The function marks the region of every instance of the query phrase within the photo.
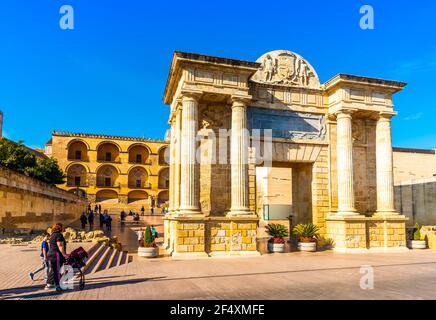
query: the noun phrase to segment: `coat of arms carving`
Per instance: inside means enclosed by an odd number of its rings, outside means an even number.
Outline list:
[[[318,77],[312,66],[304,59],[300,56],[292,52],[283,50],[277,50],[265,54],[256,61],[261,63],[260,70],[253,76],[252,80],[263,83],[279,84],[293,86],[297,86],[315,88],[319,88],[320,85]]]

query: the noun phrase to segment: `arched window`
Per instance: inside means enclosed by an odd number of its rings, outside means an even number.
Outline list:
[[[99,145],[97,149],[97,160],[100,162],[120,162],[120,158],[119,155],[120,151],[117,145],[113,143],[109,142],[104,142]]]
[[[101,190],[96,193],[96,201],[97,203],[106,204],[111,204],[118,203],[118,194],[116,191],[112,190]]]
[[[73,161],[88,161],[88,147],[84,142],[79,140],[76,140],[71,142],[68,146],[68,160]]]
[[[158,185],[159,189],[168,189],[169,187],[169,169],[167,168],[163,168],[159,173],[159,180]]]
[[[145,188],[149,187],[148,178],[148,174],[146,170],[144,168],[140,167],[134,167],[129,171],[128,178],[128,187],[131,188]]]
[[[103,165],[98,169],[97,174],[97,186],[100,187],[119,187],[118,181],[119,173],[117,169],[113,166],[109,165]]]
[[[169,149],[168,147],[164,147],[160,149],[158,153],[159,157],[159,165],[169,165],[170,160],[170,156]]]
[[[67,169],[67,186],[72,187],[70,186],[82,187],[87,186],[87,172],[86,168],[82,165],[78,164],[74,164]]]
[[[149,158],[149,150],[143,145],[133,145],[133,146],[129,148],[129,163],[144,164],[146,164]]]

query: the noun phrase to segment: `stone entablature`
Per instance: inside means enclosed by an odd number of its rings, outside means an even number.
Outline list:
[[[324,236],[337,240],[337,250],[356,249],[354,241],[348,241],[347,229],[365,233],[364,238],[370,240],[370,226],[380,223],[393,230],[403,227],[406,219],[394,210],[391,131],[391,117],[396,114],[393,109],[392,96],[406,85],[401,82],[340,74],[321,85],[314,68],[298,54],[283,49],[263,54],[256,62],[252,62],[178,52],[174,53],[163,101],[171,106],[169,122],[172,127],[170,141],[172,162],[170,168],[170,212],[165,222],[169,235],[166,243],[171,253],[179,254],[180,245],[171,225],[182,223],[183,219],[192,218],[204,224],[204,242],[211,238],[210,219],[225,218],[232,223],[234,219],[263,219],[257,202],[256,171],[258,167],[271,166],[289,167],[293,174],[293,189],[305,190],[294,194],[299,218],[306,217],[320,226]],[[227,141],[231,148],[226,157],[230,164],[197,163],[196,152],[200,147],[200,163],[203,156],[208,157],[213,148]],[[269,143],[271,150],[261,152],[251,145],[254,140],[253,129],[264,129],[265,135],[261,140],[264,147]],[[197,138],[216,135],[223,130],[231,130],[231,135],[217,142]],[[225,245],[200,249],[197,253],[213,255],[218,251],[229,252]],[[384,240],[383,247],[404,248],[405,237],[401,232],[402,241]],[[378,242],[365,241],[364,248],[376,247]],[[264,155],[271,152],[270,163],[266,163]],[[268,140],[266,132],[272,129],[272,137]],[[357,220],[362,221],[354,228],[349,228]],[[393,219],[396,223],[387,223]]]

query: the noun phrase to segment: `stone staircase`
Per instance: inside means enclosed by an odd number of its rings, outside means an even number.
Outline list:
[[[88,260],[85,266],[82,271],[86,274],[91,274],[99,271],[106,270],[111,268],[120,266],[124,264],[132,262],[133,257],[126,252],[128,251],[122,251],[114,249],[107,245],[102,243],[95,243],[88,251]]]

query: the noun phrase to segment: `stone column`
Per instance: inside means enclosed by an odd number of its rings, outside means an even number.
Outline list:
[[[175,127],[174,125],[175,133],[175,137],[174,135],[175,140],[174,153],[175,157],[174,162],[174,181],[173,185],[174,189],[173,195],[174,193],[174,212],[178,211],[180,207],[180,188],[181,180],[180,182],[181,164],[181,128],[182,110],[179,106],[176,111],[175,118]]]
[[[246,110],[246,105],[245,101],[238,99],[233,99],[232,104],[232,116],[231,139],[231,208],[229,214],[232,215],[244,215],[251,214],[249,207],[248,190],[248,156],[249,138],[247,129]]]
[[[397,214],[397,213],[394,207],[394,196],[393,173],[393,156],[391,134],[391,121],[392,113],[381,113],[376,126],[376,163],[377,185],[377,214]]]
[[[336,114],[337,118],[337,164],[338,186],[338,214],[343,215],[358,215],[358,214],[355,208],[354,185],[353,172],[353,151],[352,128],[352,110],[341,110]]]
[[[199,206],[199,196],[198,165],[196,162],[197,143],[196,138],[198,130],[198,96],[193,94],[184,94],[182,100],[182,121],[181,144],[181,165],[180,204],[179,215],[193,215],[201,213]]]
[[[170,169],[169,176],[170,181],[169,186],[169,202],[168,213],[172,213],[174,210],[174,203],[175,195],[174,191],[175,175],[175,122],[173,117],[170,122],[171,126],[170,139],[170,162],[169,171]]]

